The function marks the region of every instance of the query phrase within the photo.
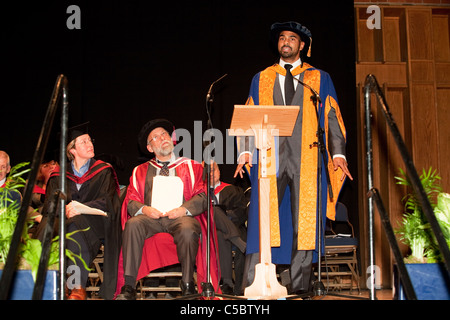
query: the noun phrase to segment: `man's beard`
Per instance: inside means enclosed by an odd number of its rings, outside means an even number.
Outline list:
[[[155,154],[165,157],[170,155],[173,151],[174,150],[174,146],[172,141],[168,141],[169,143],[167,146],[163,147],[154,147],[154,150]]]
[[[293,51],[292,47],[288,46],[283,46],[279,51],[279,53],[281,57],[287,59],[285,58],[290,58],[295,56],[296,54],[297,53]],[[283,49],[283,47],[288,47],[292,50],[289,52],[285,52],[281,49]]]

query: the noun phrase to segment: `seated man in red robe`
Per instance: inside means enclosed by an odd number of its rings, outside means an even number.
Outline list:
[[[183,295],[196,293],[193,277],[199,246],[200,235],[204,229],[205,215],[208,203],[202,178],[203,169],[201,164],[186,158],[177,158],[173,152],[174,146],[171,136],[173,129],[173,125],[165,119],[157,119],[148,122],[142,129],[139,135],[140,148],[154,154],[155,158],[136,167],[133,171],[122,208],[123,243],[122,247],[123,269],[119,269],[118,285],[123,284],[116,300],[131,300],[136,299],[136,282],[141,275],[142,264],[145,270],[144,275],[150,271],[147,260],[154,260],[159,258],[151,251],[146,248],[146,240],[160,233],[167,233],[171,235],[176,246],[176,253],[182,269],[181,289]],[[173,203],[173,207],[165,209],[158,206],[156,199],[152,199],[152,195],[156,193],[161,194],[161,188],[156,182],[175,181],[182,185],[178,200]],[[176,198],[174,188],[163,189],[164,198],[170,198],[169,202]],[[217,267],[212,267],[211,279],[217,282]],[[216,264],[213,244],[211,254],[214,265]],[[199,279],[199,272],[204,276],[197,262],[197,276]],[[202,241],[202,251],[204,251],[206,241]],[[123,270],[123,279],[120,273]]]

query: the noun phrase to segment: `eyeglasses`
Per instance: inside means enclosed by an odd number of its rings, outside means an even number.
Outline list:
[[[151,139],[147,141],[147,144],[150,144],[151,141],[156,142],[157,140],[161,140],[167,136],[169,136],[168,132],[164,131],[159,135],[155,135],[154,137],[150,138]]]
[[[90,143],[94,144],[95,140],[90,138],[86,138],[88,139],[81,140],[76,142],[75,144],[82,145],[84,146],[85,145],[88,143]]]

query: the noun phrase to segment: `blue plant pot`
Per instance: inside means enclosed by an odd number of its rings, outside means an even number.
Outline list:
[[[407,270],[413,286],[416,296],[418,300],[450,300],[450,278],[443,264],[433,263],[423,264],[405,264]],[[395,281],[396,289],[396,298],[399,300],[407,300],[407,298],[401,283],[397,268],[396,269]]]
[[[8,300],[31,300],[34,287],[34,281],[31,274],[31,270],[16,270],[14,274],[14,279],[12,279]],[[42,297],[42,300],[58,300],[58,271],[54,270],[48,270],[46,276]],[[1,276],[3,270],[0,270],[0,278]]]

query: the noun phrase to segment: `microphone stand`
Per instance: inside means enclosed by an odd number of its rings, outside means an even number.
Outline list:
[[[207,281],[202,283],[202,294],[195,294],[187,296],[180,298],[180,300],[186,300],[195,299],[201,297],[208,300],[214,299],[214,297],[224,297],[232,299],[240,299],[239,297],[221,294],[217,294],[210,280],[210,260],[211,218],[214,214],[213,210],[213,198],[214,194],[211,191],[211,165],[214,161],[214,157],[209,158],[204,160],[205,168],[204,173],[206,172],[204,179],[206,179],[207,185],[207,197],[208,201],[207,212],[207,234],[206,238],[207,244],[206,251],[206,260],[207,268],[206,277]],[[215,84],[228,75],[226,74],[221,77],[212,83],[208,91],[206,98],[206,108],[208,120],[207,126],[207,130],[213,129],[210,111],[214,98],[212,93],[212,89]],[[218,279],[218,283],[221,281]],[[210,144],[205,144],[206,146]]]
[[[317,122],[317,135],[318,141],[310,144],[310,148],[316,146],[318,150],[317,168],[318,172],[318,243],[318,276],[313,285],[313,292],[315,296],[321,296],[325,294],[325,289],[321,279],[322,246],[323,219],[322,218],[322,158],[324,163],[326,159],[326,151],[323,137],[324,131],[320,124],[319,106],[322,103],[319,94],[310,86],[294,77],[300,84],[309,89],[312,93],[311,100],[315,107]],[[328,168],[325,164],[325,171],[328,191],[330,198],[333,198],[333,194],[330,181]]]
[[[326,163],[326,153],[325,144],[323,139],[324,129],[320,125],[319,105],[322,103],[319,95],[312,87],[305,83],[294,77],[300,84],[309,89],[312,93],[311,99],[315,107],[317,119],[317,131],[318,141],[311,144],[310,147],[318,146],[318,162],[317,166],[318,170],[318,206],[319,210],[318,221],[319,228],[318,229],[318,276],[316,281],[314,281],[313,288],[313,292],[315,296],[321,296],[325,294],[344,297],[345,296],[326,292],[321,279],[322,244],[323,221],[322,216],[322,162],[319,155],[322,154],[323,163]],[[333,192],[332,190],[328,168],[325,164],[325,170],[328,192],[330,198],[333,198]],[[291,296],[289,299],[293,299]]]

